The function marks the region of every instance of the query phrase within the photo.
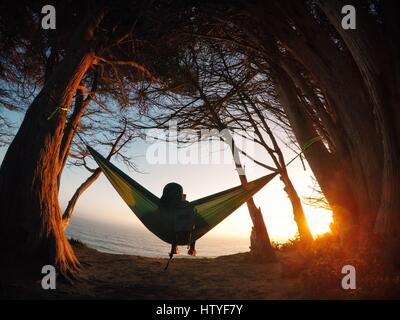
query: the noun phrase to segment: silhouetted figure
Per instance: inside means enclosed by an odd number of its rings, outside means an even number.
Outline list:
[[[178,244],[182,244],[184,243],[189,244],[188,254],[194,256],[196,255],[195,245],[195,241],[192,241],[192,234],[195,227],[194,221],[195,215],[194,209],[186,199],[186,196],[183,192],[182,186],[176,183],[169,183],[164,187],[161,199],[161,204],[169,213],[174,215],[174,224],[175,238],[172,244],[170,256],[179,252],[178,248]]]

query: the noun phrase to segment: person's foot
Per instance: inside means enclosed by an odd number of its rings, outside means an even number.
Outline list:
[[[188,251],[188,255],[193,256],[195,257],[196,255],[196,250],[194,249],[189,249]]]
[[[178,246],[175,246],[172,251],[173,254],[179,254],[179,250]]]

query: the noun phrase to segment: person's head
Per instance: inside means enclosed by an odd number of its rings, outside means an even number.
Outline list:
[[[176,183],[169,183],[164,187],[163,192],[161,199],[162,204],[168,208],[172,208],[177,206],[178,204],[184,200],[184,197],[183,190],[182,186]]]

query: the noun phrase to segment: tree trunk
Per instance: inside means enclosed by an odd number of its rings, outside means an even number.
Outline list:
[[[63,214],[62,221],[64,229],[66,229],[70,222],[77,202],[79,198],[98,178],[102,172],[100,168],[96,168],[92,173],[78,188],[73,195],[68,204],[66,209]],[[109,160],[116,154],[121,150],[119,145],[126,132],[127,128],[127,122],[125,122],[124,127],[119,134],[115,140],[112,145],[109,153],[106,159]],[[62,165],[66,162],[61,159]]]
[[[253,198],[251,198],[247,201],[247,205],[251,219],[252,219],[253,225],[252,233],[250,238],[251,242],[250,248],[253,256],[259,259],[266,261],[274,261],[276,257],[275,253],[271,245],[270,239],[264,219],[260,208],[257,208]],[[227,129],[224,129],[225,135],[224,140],[228,143],[232,153],[235,162],[235,166],[240,179],[242,185],[246,185],[248,181],[241,163],[239,153],[236,147],[235,148],[234,140],[230,133],[227,133]]]
[[[347,182],[347,178],[339,163],[332,154],[329,153],[322,141],[318,141],[304,151],[304,154],[329,203],[333,210],[333,214],[335,229],[341,237],[342,241],[353,241],[357,232],[358,217],[356,215],[358,211],[351,188]],[[300,146],[304,146],[318,135],[311,121],[308,117],[304,108],[299,102],[294,85],[289,77],[282,68],[275,72],[276,83],[278,96],[287,115],[293,131]]]
[[[397,56],[393,56],[389,50],[390,44],[383,42],[385,38],[374,21],[356,1],[358,23],[357,29],[347,32],[341,26],[341,18],[337,10],[343,6],[345,2],[336,0],[334,1],[320,1],[320,5],[330,21],[336,28],[343,38],[362,74],[370,97],[373,103],[376,126],[380,132],[383,148],[383,161],[382,184],[380,198],[380,204],[375,226],[375,231],[381,235],[387,245],[396,243],[393,254],[399,256],[400,245],[398,245],[399,237],[392,237],[399,234],[400,230],[400,149],[396,129],[396,116],[398,105],[399,89],[396,85],[398,81],[395,71]]]
[[[262,113],[255,103],[250,98],[247,93],[243,92],[243,95],[251,105],[253,110],[257,115],[264,129],[268,135],[273,145],[273,149],[269,148],[264,138],[252,116],[252,114],[246,105],[246,103],[240,96],[240,99],[245,109],[245,111],[260,141],[274,162],[276,167],[280,170],[281,179],[285,186],[284,190],[287,193],[293,209],[294,219],[297,225],[300,239],[305,244],[313,242],[313,238],[308,225],[300,199],[290,179],[286,169],[284,156],[272,131]]]
[[[285,186],[284,190],[287,194],[292,205],[293,212],[295,221],[297,225],[300,238],[301,242],[307,244],[313,242],[313,237],[309,228],[305,214],[299,197],[296,190],[293,185],[286,171],[281,173],[281,179]]]
[[[101,169],[97,168],[77,189],[68,203],[67,207],[64,212],[62,216],[62,222],[64,230],[67,228],[70,222],[77,202],[79,198],[97,179],[100,175],[101,173]]]
[[[261,44],[271,40],[271,36],[279,41],[286,51],[286,55],[292,55],[304,68],[311,76],[313,81],[321,88],[329,106],[333,107],[338,123],[342,124],[343,133],[341,133],[349,148],[343,154],[339,149],[335,156],[336,167],[335,174],[340,174],[337,178],[339,189],[341,178],[347,178],[346,189],[350,191],[352,206],[358,208],[358,212],[350,211],[345,216],[350,217],[354,214],[363,220],[371,220],[378,210],[380,198],[382,163],[383,165],[382,150],[379,134],[370,123],[374,123],[373,109],[359,69],[346,46],[339,47],[332,39],[331,30],[315,22],[311,9],[306,3],[283,0],[278,2],[273,2],[263,5],[253,12],[255,18],[257,18],[265,33]],[[326,168],[329,179],[330,167]],[[317,178],[322,188],[323,183]],[[354,222],[358,224],[358,217]],[[332,191],[335,185],[332,183]],[[290,20],[295,27],[290,24]]]
[[[76,134],[78,126],[83,115],[87,107],[92,99],[92,93],[85,99],[83,98],[84,93],[82,89],[78,89],[76,93],[75,103],[74,106],[73,111],[65,127],[61,144],[60,149],[60,153],[59,157],[60,163],[60,170],[58,179],[60,180],[61,176],[67,160],[73,140]]]
[[[267,261],[274,261],[276,258],[275,252],[272,247],[268,232],[263,218],[261,210],[256,207],[253,197],[247,203],[248,210],[253,223],[253,227],[250,238],[251,244],[250,248],[253,255],[256,259]],[[222,136],[221,137],[230,147],[237,171],[242,185],[244,185],[248,183],[245,173],[240,161],[240,156],[238,151],[234,144],[234,140],[228,128],[221,120],[213,108],[212,104],[209,102],[207,97],[202,90],[200,86],[196,85],[202,98],[204,101],[214,125],[220,130]]]
[[[76,272],[79,264],[70,245],[63,232],[60,209],[58,201],[58,183],[57,179],[60,167],[59,153],[66,117],[66,110],[70,105],[74,94],[82,78],[95,59],[94,52],[92,48],[95,30],[105,13],[97,11],[94,15],[85,20],[77,30],[71,42],[71,46],[63,61],[58,65],[41,91],[28,109],[24,119],[12,143],[7,151],[0,170],[0,192],[1,221],[0,244],[2,248],[2,254],[7,257],[9,263],[20,263],[28,268],[33,267],[40,277],[40,268],[45,264],[55,265],[62,274]]]

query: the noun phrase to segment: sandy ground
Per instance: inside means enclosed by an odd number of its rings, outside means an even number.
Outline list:
[[[161,259],[124,255],[118,255],[103,253],[79,244],[74,244],[75,250],[83,268],[79,279],[74,281],[72,285],[64,281],[57,281],[57,290],[42,290],[39,281],[33,285],[23,287],[19,285],[7,288],[7,298],[62,299],[297,299],[301,298],[299,284],[296,278],[281,278],[281,262],[289,258],[288,254],[280,253],[278,261],[273,263],[258,263],[251,260],[248,253],[244,253],[214,258],[203,258],[199,257],[186,259],[174,258],[167,271],[163,270],[168,259]]]

